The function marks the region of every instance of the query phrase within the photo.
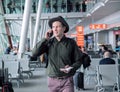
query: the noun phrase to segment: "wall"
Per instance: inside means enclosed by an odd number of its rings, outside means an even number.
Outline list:
[[[108,27],[111,28],[116,26],[120,26],[120,11],[117,12],[106,17],[96,22],[93,22],[97,24],[98,23],[103,23],[108,24]],[[96,31],[92,30],[94,31],[89,31],[89,25],[85,27],[85,35],[87,33],[88,34],[92,32],[92,33]]]
[[[114,36],[113,31],[109,31],[109,37],[108,35],[109,39],[109,42],[112,46],[113,50],[115,47],[115,34]]]
[[[98,34],[98,41],[95,42],[102,43],[106,43],[111,44],[113,49],[115,48],[115,34],[114,36],[113,31],[105,30],[104,31],[96,30],[99,31]],[[107,29],[117,26],[120,26],[120,11],[117,12],[106,17],[94,23],[97,23],[95,24],[100,23],[104,23],[108,24],[108,26],[109,28]],[[96,31],[95,30],[89,31],[89,27],[88,25],[85,29],[85,34],[95,33]]]

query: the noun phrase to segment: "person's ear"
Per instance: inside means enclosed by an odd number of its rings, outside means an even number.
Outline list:
[[[66,29],[66,28],[64,25],[63,29],[64,27],[64,33]]]

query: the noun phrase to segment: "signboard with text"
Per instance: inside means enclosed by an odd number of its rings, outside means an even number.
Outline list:
[[[84,30],[83,26],[77,26],[76,28],[77,34],[76,35],[76,39],[77,45],[83,47],[84,45]]]
[[[105,29],[109,26],[106,24],[91,24],[89,25],[90,29],[96,30],[94,29]]]

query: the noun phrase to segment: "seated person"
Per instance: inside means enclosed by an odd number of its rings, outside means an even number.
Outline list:
[[[18,51],[18,50],[17,46],[13,46],[13,48],[11,54],[16,55],[17,55]]]
[[[105,51],[103,57],[105,57],[101,60],[100,60],[99,64],[115,64],[115,62],[111,57],[111,53],[109,51]]]
[[[11,47],[9,45],[6,49],[5,54],[10,54],[11,50]]]
[[[108,51],[108,49],[105,45],[101,45],[99,50],[98,53],[100,56],[103,56],[105,51]]]

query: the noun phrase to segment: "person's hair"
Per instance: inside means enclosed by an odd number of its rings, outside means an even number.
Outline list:
[[[107,51],[108,49],[105,45],[101,45],[102,48],[103,46],[103,49]]]
[[[110,58],[111,57],[111,53],[109,51],[105,51],[104,54],[104,58]]]

